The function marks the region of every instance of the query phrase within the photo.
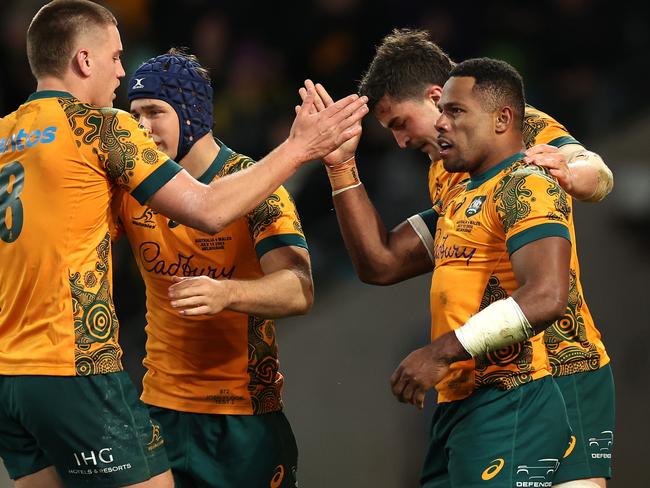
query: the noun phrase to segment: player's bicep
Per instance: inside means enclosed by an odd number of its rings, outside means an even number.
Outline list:
[[[299,246],[283,246],[271,250],[262,255],[260,259],[260,265],[265,275],[278,271],[286,269],[294,271],[302,277],[308,277],[311,281],[311,265],[309,253],[307,249]]]
[[[527,286],[545,287],[562,290],[568,294],[568,282],[571,251],[571,242],[567,238],[556,236],[550,236],[529,242],[511,254],[510,259],[517,282],[520,287]]]
[[[205,205],[202,204],[209,191],[209,187],[199,182],[183,169],[174,176],[156,191],[147,201],[147,205],[162,214],[178,223],[199,229],[204,231],[206,220],[203,215]]]
[[[433,239],[435,232],[435,222],[437,218],[437,214],[431,210],[413,216],[400,224],[389,233],[389,246],[393,255],[399,257],[399,267],[401,271],[400,279],[405,279],[432,271],[434,266]]]

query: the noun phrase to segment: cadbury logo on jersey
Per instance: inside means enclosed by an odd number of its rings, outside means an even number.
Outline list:
[[[53,126],[50,126],[41,131],[37,129],[28,134],[24,129],[20,129],[17,134],[11,134],[5,138],[0,138],[0,154],[21,151],[27,148],[31,148],[40,143],[47,144],[55,140],[57,127]]]

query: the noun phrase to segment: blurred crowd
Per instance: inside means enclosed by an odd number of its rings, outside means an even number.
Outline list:
[[[123,57],[127,77],[141,62],[174,46],[187,46],[211,72],[215,94],[215,135],[232,148],[259,160],[287,135],[298,99],[297,90],[306,77],[323,83],[336,98],[354,91],[374,52],[374,47],[393,27],[425,27],[455,61],[480,55],[505,59],[517,67],[525,78],[528,101],[566,124],[577,139],[589,143],[632,121],[649,107],[644,88],[650,75],[648,5],[626,9],[611,2],[592,0],[559,0],[536,2],[505,0],[487,2],[391,0],[317,0],[298,2],[263,2],[191,0],[103,0],[118,18],[125,51]],[[367,118],[358,160],[362,178],[371,196],[381,195],[375,202],[389,226],[427,206],[425,180],[428,161],[421,153],[398,151],[388,132],[380,129],[371,116]],[[336,226],[327,179],[317,163],[301,171],[288,185],[297,202],[311,248],[317,287],[325,287],[351,272]],[[5,66],[0,77],[0,113],[14,110],[35,89],[25,56],[25,32],[30,19],[45,0],[2,0],[0,7],[0,58]],[[117,94],[116,107],[127,108],[125,79]]]

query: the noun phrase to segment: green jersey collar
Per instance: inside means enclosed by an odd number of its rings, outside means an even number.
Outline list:
[[[49,90],[45,90],[39,91],[33,93],[28,97],[27,102],[30,102],[36,100],[48,98],[76,98],[71,94],[65,91]]]
[[[206,170],[198,179],[198,181],[205,184],[209,184],[224,166],[226,162],[232,155],[234,152],[223,143],[217,139],[220,146],[219,152],[214,160],[211,164]]]

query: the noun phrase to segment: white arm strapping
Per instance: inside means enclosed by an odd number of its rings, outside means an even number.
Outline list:
[[[473,357],[482,356],[489,352],[521,342],[533,336],[534,332],[532,327],[518,305],[511,296],[506,299],[496,301],[470,318],[464,325],[454,331],[459,341],[468,353]]]
[[[430,259],[431,263],[435,265],[435,259],[432,250],[434,246],[434,238],[431,233],[428,227],[420,215],[418,214],[412,216],[407,219],[410,224],[420,239],[422,243],[425,248]]]
[[[600,202],[613,190],[613,174],[598,154],[588,150],[584,150],[576,153],[569,159],[568,164],[572,164],[581,161],[591,166],[596,169],[598,177],[597,187],[593,194],[584,200],[588,202]]]

